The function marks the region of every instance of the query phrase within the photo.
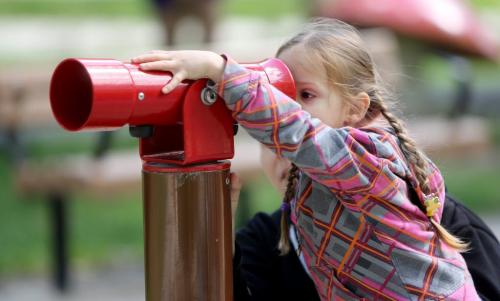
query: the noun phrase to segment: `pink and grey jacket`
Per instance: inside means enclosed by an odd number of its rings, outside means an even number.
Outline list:
[[[398,145],[398,139],[390,131],[379,128],[331,128],[301,109],[300,105],[267,83],[258,73],[245,69],[228,57],[223,78],[218,85],[218,91],[238,122],[253,137],[280,156],[288,159],[299,167],[300,173],[296,196],[291,205],[292,209],[291,218],[296,227],[301,250],[307,267],[322,300],[480,300],[477,294],[463,258],[459,253],[451,249],[438,238],[427,216],[409,200],[408,185],[412,185],[419,197],[423,199],[415,178]],[[439,170],[430,162],[430,188],[444,204],[444,182]],[[432,218],[440,220],[442,212],[442,205]]]

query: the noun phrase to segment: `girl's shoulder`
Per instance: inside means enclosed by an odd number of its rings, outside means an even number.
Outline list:
[[[393,128],[389,126],[389,127],[373,125],[371,126],[367,126],[359,128],[357,129],[368,133],[373,133],[378,135],[382,137],[390,136],[394,136],[395,137],[396,135]]]
[[[390,127],[367,127],[362,130],[373,134],[375,138],[380,143],[376,143],[377,147],[377,154],[379,157],[383,157],[387,159],[391,162],[390,167],[392,171],[398,171],[395,173],[407,175],[411,183],[416,187],[416,179],[410,167],[407,159],[402,150],[400,141],[394,130]],[[420,154],[427,163],[427,171],[430,188],[433,192],[440,194],[444,188],[443,179],[441,172],[437,165],[423,152]]]
[[[348,126],[338,129],[339,130],[344,131],[346,135],[352,136],[354,138],[359,142],[363,142],[363,139],[368,141],[384,141],[389,139],[394,140],[396,137],[394,131],[390,128],[375,126],[353,127]]]
[[[370,152],[386,162],[392,171],[403,176],[407,175],[410,171],[407,160],[402,150],[400,142],[395,132],[392,127],[376,126],[370,126],[368,127],[359,128],[358,131],[363,132],[369,137],[372,146],[366,149]]]
[[[370,127],[354,128],[350,129],[350,133],[353,137],[359,141],[364,140],[368,150],[375,155],[379,157],[392,157],[395,155],[400,155],[401,148],[399,144],[399,141],[393,129],[391,128],[375,126],[368,126]]]

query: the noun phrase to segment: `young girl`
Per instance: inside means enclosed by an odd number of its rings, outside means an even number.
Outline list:
[[[460,252],[467,249],[467,245],[447,232],[440,224],[445,192],[443,179],[435,165],[419,151],[401,123],[390,111],[384,99],[372,61],[355,30],[349,25],[334,20],[318,19],[278,49],[277,56],[290,68],[297,86],[296,100],[290,99],[263,80],[258,73],[245,69],[228,57],[202,51],[154,52],[134,58],[133,63],[140,63],[143,70],[167,70],[173,72],[174,77],[162,90],[166,94],[184,79],[209,78],[218,83],[218,91],[237,120],[251,135],[279,157],[292,162],[285,198],[282,207],[282,228],[279,247],[283,255],[290,250],[289,233],[296,237],[298,249],[321,300],[479,300],[470,275]],[[288,211],[294,227],[292,232],[288,231],[287,217]],[[418,202],[411,202],[411,194],[416,194]]]

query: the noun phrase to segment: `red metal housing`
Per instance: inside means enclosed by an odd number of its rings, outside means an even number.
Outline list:
[[[152,126],[154,130],[153,135],[146,138],[141,138],[140,149],[141,158],[149,162],[174,163],[185,165],[200,162],[207,162],[232,158],[234,154],[233,135],[233,119],[222,100],[218,99],[213,105],[207,106],[200,100],[202,91],[206,86],[206,80],[185,81],[168,94],[162,94],[161,89],[173,76],[168,72],[145,72],[139,69],[137,65],[110,59],[73,59],[63,60],[55,70],[51,80],[50,97],[52,110],[56,119],[62,127],[70,131],[87,130],[111,130],[119,128],[127,124],[136,126],[143,125]],[[295,87],[290,71],[279,59],[270,59],[259,63],[243,65],[248,68],[262,73],[267,81],[291,97],[295,97]]]

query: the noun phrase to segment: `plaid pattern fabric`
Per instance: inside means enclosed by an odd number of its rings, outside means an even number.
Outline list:
[[[322,300],[479,300],[462,256],[439,240],[425,214],[409,200],[407,183],[412,184],[422,200],[422,195],[416,184],[416,179],[407,165],[398,145],[397,138],[389,132],[379,128],[356,129],[348,127],[336,129],[327,126],[301,109],[300,105],[270,85],[258,73],[245,69],[228,57],[223,79],[219,84],[218,91],[235,118],[252,136],[277,154],[295,163],[300,169],[299,182],[295,198],[292,202],[292,221],[296,226],[301,249],[307,266]],[[430,162],[431,173],[430,180],[431,189],[444,203],[444,183],[438,169]],[[439,221],[442,212],[440,208],[433,218]]]

